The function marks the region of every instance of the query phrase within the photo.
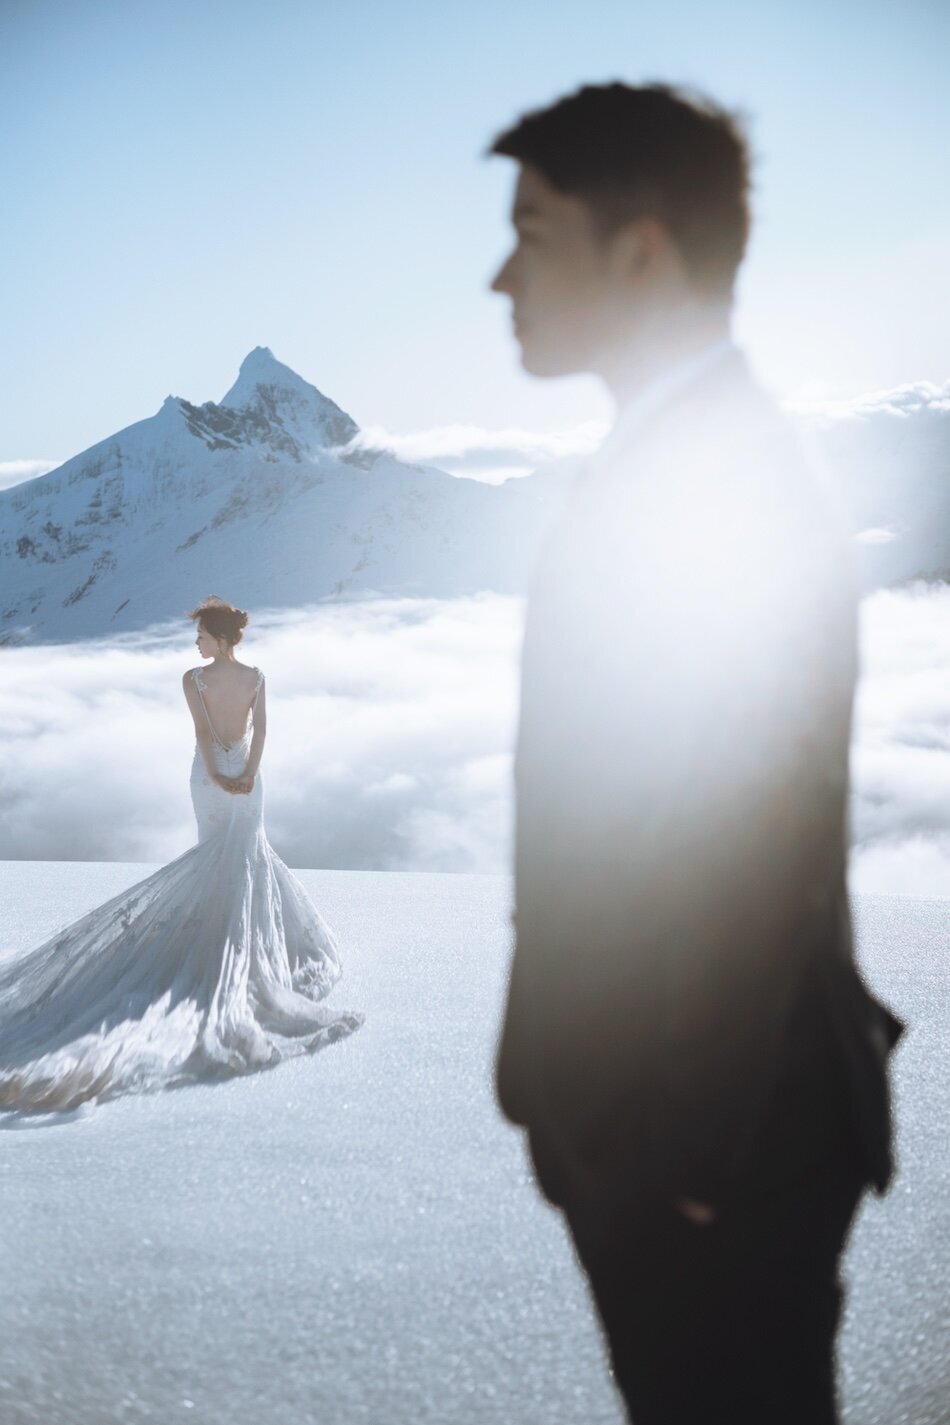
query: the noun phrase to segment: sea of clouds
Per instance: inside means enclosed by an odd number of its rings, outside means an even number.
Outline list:
[[[297,867],[497,871],[506,869],[510,831],[509,790],[521,608],[518,600],[488,594],[459,600],[373,600],[257,616],[239,650],[242,660],[263,667],[268,680],[268,737],[263,770],[268,831],[278,851]],[[195,732],[180,688],[183,670],[198,664],[192,625],[185,620],[117,639],[6,650],[0,711],[5,734],[0,779],[0,858],[165,861],[195,840],[188,784]]]
[[[511,761],[517,711],[517,667],[523,607],[519,599],[486,594],[455,600],[368,600],[258,616],[248,631],[241,658],[264,668],[268,681],[268,740],[263,768],[268,834],[288,863],[307,867],[498,872],[510,869]],[[197,663],[191,626],[185,621],[114,640],[6,650],[0,714],[6,734],[0,778],[0,858],[165,861],[190,846],[195,836],[187,784],[195,736],[179,683],[184,670]],[[862,604],[862,664],[853,745],[852,884],[857,891],[950,897],[950,587],[923,585],[872,594]]]

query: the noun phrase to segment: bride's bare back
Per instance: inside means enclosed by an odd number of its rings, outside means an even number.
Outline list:
[[[216,664],[189,671],[198,674],[205,707],[214,730],[222,744],[229,745],[242,740],[247,729],[249,714],[254,703],[258,687],[258,669],[234,661]]]

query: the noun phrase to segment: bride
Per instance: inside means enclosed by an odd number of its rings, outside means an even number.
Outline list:
[[[336,942],[299,882],[270,847],[263,827],[260,764],[266,733],[264,674],[234,657],[248,615],[213,595],[189,615],[196,623],[198,651],[211,665],[184,674],[184,694],[195,723],[197,747],[190,777],[199,842],[179,858],[64,929],[41,946],[0,965],[0,1110],[47,1112],[74,1108],[82,1103],[253,1071],[319,1048],[359,1027],[362,1016],[317,1005],[341,974]]]

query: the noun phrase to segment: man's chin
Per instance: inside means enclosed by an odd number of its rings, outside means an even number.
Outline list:
[[[580,368],[563,353],[544,348],[523,339],[519,339],[522,367],[528,374],[542,378],[552,378],[575,374]]]

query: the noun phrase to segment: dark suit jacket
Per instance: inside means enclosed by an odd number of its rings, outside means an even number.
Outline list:
[[[891,1168],[886,1058],[900,1028],[866,991],[855,968],[845,883],[849,737],[856,664],[856,600],[846,539],[786,422],[733,352],[645,419],[627,447],[580,479],[540,558],[528,600],[516,760],[516,945],[497,1069],[498,1094],[506,1116],[528,1128],[540,1183],[554,1201],[620,1184],[628,1197],[679,1194],[722,1202],[747,1170],[758,1138],[783,1085],[838,1075],[869,1181],[884,1189]]]

